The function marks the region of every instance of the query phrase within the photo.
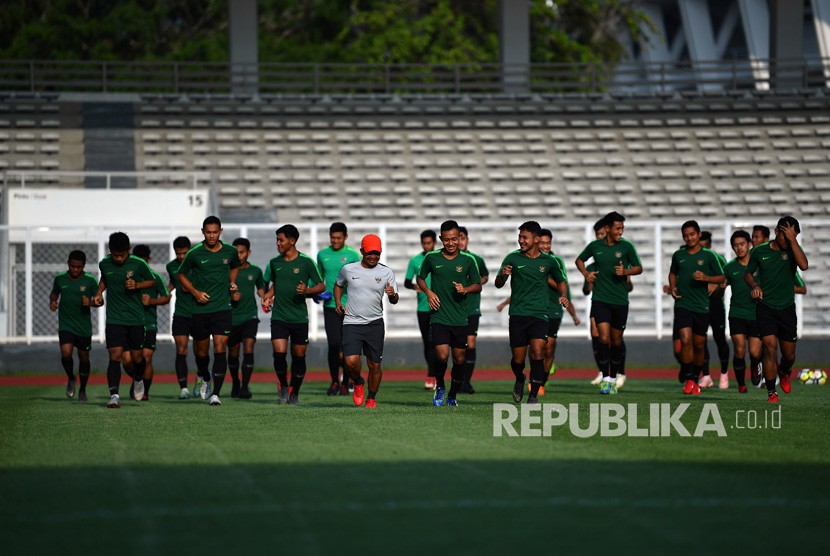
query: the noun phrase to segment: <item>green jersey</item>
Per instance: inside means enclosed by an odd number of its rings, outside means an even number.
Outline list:
[[[178,272],[187,276],[196,290],[207,293],[210,298],[206,303],[193,302],[192,314],[208,314],[222,311],[231,310],[230,280],[229,273],[231,269],[238,267],[240,263],[236,247],[220,241],[218,250],[214,252],[207,249],[203,241],[187,252]]]
[[[549,319],[554,320],[563,318],[564,312],[564,307],[559,303],[560,293],[557,289],[548,287],[549,299]],[[564,277],[564,281],[567,282],[567,277],[564,260],[560,256],[553,253],[550,254],[559,266],[561,274]],[[569,286],[566,293],[569,300],[571,299],[570,292]]]
[[[618,305],[627,305],[629,301],[627,282],[627,277],[616,275],[616,269],[622,263],[625,268],[642,266],[634,244],[623,238],[618,243],[609,246],[604,239],[597,239],[587,245],[578,258],[585,262],[593,258],[596,270],[598,273],[592,289],[592,300]]]
[[[171,282],[175,288],[175,297],[174,316],[189,318],[192,316],[192,312],[195,301],[191,293],[183,289],[178,273],[180,263],[176,258],[167,263],[166,268]]]
[[[760,303],[777,310],[788,308],[795,303],[794,286],[796,282],[796,275],[797,267],[792,249],[788,249],[784,251],[772,248],[770,242],[755,247],[750,254],[750,259],[746,270],[756,276],[756,281],[763,291],[763,298]]]
[[[480,316],[481,312],[480,308],[481,302],[481,294],[479,293],[467,294],[468,312],[468,316]],[[483,258],[477,254],[467,251],[466,253],[470,254],[476,261],[479,273],[482,278],[489,276],[489,272],[486,266],[486,264]]]
[[[519,249],[508,254],[503,261],[500,268],[510,265],[513,269],[510,276],[511,288],[511,296],[509,314],[513,316],[527,316],[539,318],[548,321],[550,317],[550,287],[547,281],[549,277],[558,283],[567,281],[560,266],[550,254],[541,253],[535,258],[529,257]]]
[[[248,268],[240,267],[238,272],[236,282],[240,296],[239,302],[232,302],[232,326],[238,326],[250,320],[258,318],[258,304],[256,298],[256,292],[266,287],[261,268],[253,264],[249,264]]]
[[[755,321],[756,317],[756,303],[751,296],[751,288],[745,279],[745,275],[747,267],[736,258],[726,264],[724,268],[724,272],[727,284],[731,287],[731,296],[729,317]]]
[[[474,284],[480,284],[481,279],[475,258],[470,254],[460,251],[452,259],[448,259],[444,254],[443,250],[437,250],[426,254],[417,275],[426,281],[427,277],[432,277],[430,288],[438,297],[441,301],[439,309],[432,312],[430,322],[453,326],[467,326],[468,308],[466,296],[456,291],[454,282],[467,286]]]
[[[709,313],[709,303],[708,282],[695,280],[693,276],[695,272],[700,271],[711,277],[723,275],[723,269],[716,254],[711,250],[704,248],[693,254],[689,252],[685,247],[676,251],[673,255],[671,263],[670,272],[676,275],[676,284],[680,298],[675,300],[675,307],[684,308],[697,313]]]
[[[274,258],[269,262],[267,275],[274,285],[274,299],[271,319],[295,324],[308,323],[308,309],[305,295],[296,294],[296,287],[301,283],[312,286],[322,282],[322,278],[313,259],[305,254],[298,252],[298,256],[288,262],[280,255]]]
[[[153,287],[142,290],[142,294],[147,294],[153,299],[170,295],[165,285],[163,277],[153,269],[151,269],[154,281]],[[157,330],[157,306],[153,305],[144,307],[145,320],[144,323],[145,330]]]
[[[154,279],[151,269],[143,259],[130,255],[123,264],[118,265],[113,262],[111,255],[107,255],[99,264],[101,280],[106,284],[106,318],[107,324],[112,324],[132,326],[144,326],[145,319],[142,301],[142,291],[138,289],[130,290],[126,289],[126,281],[130,278],[136,282],[142,282]]]
[[[341,268],[346,264],[361,261],[361,256],[359,252],[353,248],[345,246],[339,250],[334,250],[329,246],[318,252],[317,259],[317,263],[319,271],[325,283],[327,292],[332,293],[336,281]],[[332,298],[324,302],[323,308],[335,308],[335,302],[332,294]],[[344,289],[341,299],[342,304],[346,307],[348,298],[346,285]]]
[[[92,337],[92,327],[90,305],[83,306],[83,297],[91,299],[97,293],[98,283],[95,277],[88,273],[84,273],[74,280],[69,276],[68,272],[62,272],[55,276],[51,293],[59,296],[58,317],[58,330],[72,333],[79,337]]]
[[[418,274],[426,254],[427,253],[423,252],[413,256],[409,261],[405,279],[414,283],[414,279]],[[431,312],[425,292],[419,291],[417,294],[417,312]],[[426,278],[427,287],[431,288],[431,276]]]

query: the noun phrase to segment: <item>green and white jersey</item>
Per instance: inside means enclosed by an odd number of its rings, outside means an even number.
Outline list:
[[[154,287],[143,289],[141,294],[147,294],[153,299],[169,295],[169,292],[165,284],[162,276],[154,270],[150,269],[154,280]],[[146,330],[157,330],[157,306],[153,305],[144,307],[145,319],[144,326]]]
[[[70,332],[80,337],[90,337],[92,333],[91,311],[89,305],[83,307],[83,297],[87,297],[90,301],[97,291],[98,282],[94,276],[88,273],[82,273],[77,279],[73,280],[66,271],[55,276],[51,293],[59,296],[58,317],[58,330]]]
[[[549,320],[562,319],[564,314],[564,309],[559,301],[560,295],[558,290],[548,286],[549,292]],[[567,277],[564,260],[558,255],[554,253],[550,253],[550,254],[559,266],[562,275],[567,283]],[[570,289],[568,285],[567,294],[567,298],[571,300]]]
[[[693,276],[695,272],[700,271],[711,277],[723,275],[723,269],[716,254],[711,250],[704,248],[693,254],[685,248],[677,250],[673,255],[670,272],[676,275],[676,284],[680,298],[675,300],[675,307],[684,308],[697,313],[708,313],[710,301],[707,282],[695,280]]]
[[[621,239],[618,243],[609,246],[604,239],[597,239],[587,245],[578,258],[585,262],[593,258],[596,270],[598,273],[592,289],[592,300],[618,305],[626,305],[630,302],[626,276],[617,276],[616,269],[621,263],[626,268],[642,265],[633,243],[625,239]]]
[[[467,294],[468,312],[468,316],[480,316],[481,312],[480,308],[481,302],[481,294],[479,293]],[[479,273],[482,278],[489,276],[489,272],[486,266],[484,259],[478,254],[467,251],[467,253],[474,257],[476,261]]]
[[[729,317],[755,321],[756,317],[756,302],[751,297],[751,289],[745,278],[747,266],[744,265],[736,258],[726,264],[724,268],[724,272],[727,284],[731,287],[731,295]]]
[[[453,282],[468,286],[475,284],[480,284],[481,279],[475,258],[470,254],[460,251],[452,258],[447,258],[442,250],[437,250],[426,254],[417,275],[423,279],[432,278],[430,288],[440,298],[440,308],[436,311],[432,311],[430,322],[453,326],[467,326],[468,309],[466,296],[457,292]]]
[[[166,267],[170,280],[175,285],[175,295],[174,316],[189,318],[192,316],[192,309],[195,301],[191,293],[184,290],[181,283],[178,273],[180,263],[176,258],[167,263]]]
[[[318,252],[317,259],[317,266],[322,278],[325,283],[327,292],[333,293],[333,289],[341,268],[347,264],[361,261],[361,255],[358,251],[351,247],[345,246],[339,250],[334,250],[329,246]],[[323,303],[323,308],[335,308],[335,302],[333,297]],[[346,307],[348,298],[347,290],[348,286],[347,283],[340,301]]]
[[[405,279],[413,282],[419,271],[426,255],[427,254],[423,252],[415,255],[409,261]],[[417,312],[431,312],[425,292],[419,291],[417,294]],[[432,288],[431,283],[431,277],[427,277],[426,280],[427,287]]]
[[[214,252],[207,249],[203,241],[187,252],[178,272],[187,276],[196,290],[206,292],[210,297],[209,301],[203,304],[193,301],[192,314],[208,314],[227,310],[231,310],[230,279],[230,270],[240,266],[237,248],[220,240],[218,250]]]
[[[512,266],[512,271],[510,276],[511,296],[509,315],[514,316],[527,316],[539,318],[548,321],[550,317],[551,289],[547,281],[549,277],[558,283],[567,281],[560,266],[552,255],[541,253],[535,258],[529,257],[519,249],[508,254],[501,264],[500,269],[508,265]]]
[[[101,279],[106,285],[106,323],[131,326],[144,326],[145,321],[144,308],[142,301],[142,290],[130,290],[126,289],[126,282],[129,277],[137,283],[154,279],[151,269],[143,259],[130,255],[122,265],[116,265],[110,254],[99,262]]]
[[[308,322],[308,310],[305,295],[296,294],[296,287],[301,283],[312,286],[322,282],[322,278],[313,259],[299,251],[297,257],[287,262],[280,254],[269,262],[267,275],[274,285],[274,299],[271,319],[291,323],[300,324]]]
[[[788,249],[784,251],[772,248],[770,243],[765,243],[752,250],[750,254],[750,260],[747,266],[747,271],[752,273],[763,292],[763,299],[759,302],[773,309],[786,309],[795,303],[794,287],[796,283],[796,277],[797,267],[792,249]]]
[[[242,324],[250,320],[258,318],[258,305],[256,297],[257,290],[266,288],[266,285],[261,268],[249,262],[247,267],[241,267],[238,271],[236,282],[240,296],[240,300],[236,302],[232,302],[232,325],[235,326]]]

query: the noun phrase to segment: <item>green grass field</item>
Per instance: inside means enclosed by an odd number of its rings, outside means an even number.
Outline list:
[[[273,384],[255,384],[253,401],[226,400],[218,409],[196,400],[178,401],[174,384],[156,384],[149,404],[124,400],[120,410],[106,410],[106,388],[94,386],[88,404],[65,400],[62,387],[7,387],[0,389],[0,528],[4,554],[86,554],[112,552],[127,554],[309,554],[406,553],[492,554],[497,553],[632,554],[827,553],[827,512],[830,507],[830,437],[826,429],[830,406],[830,388],[795,384],[791,395],[782,397],[781,429],[734,429],[736,410],[755,409],[760,421],[771,408],[760,389],[741,397],[734,391],[707,391],[699,399],[684,399],[676,382],[632,380],[616,399],[601,398],[583,381],[556,380],[543,402],[578,403],[586,420],[590,402],[637,403],[644,425],[649,403],[692,403],[691,418],[682,421],[693,429],[703,403],[716,402],[728,436],[633,438],[577,438],[561,426],[548,438],[493,437],[493,403],[510,402],[510,382],[478,382],[475,396],[462,396],[460,408],[432,408],[429,393],[410,381],[383,384],[376,412],[352,406],[350,397],[326,398],[323,382],[305,385],[299,406],[276,406]]]

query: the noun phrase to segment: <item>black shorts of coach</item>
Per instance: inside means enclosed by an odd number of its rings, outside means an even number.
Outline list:
[[[611,327],[618,330],[625,330],[629,311],[629,305],[622,305],[606,303],[601,301],[594,300],[592,302],[590,316],[595,319],[595,323],[598,325],[601,323],[610,323]]]
[[[733,317],[729,317],[730,334],[731,336],[742,335],[749,337],[760,338],[757,321],[748,319]]]
[[[197,341],[207,339],[211,336],[228,336],[232,329],[232,315],[230,310],[225,310],[211,313],[195,314],[191,317],[193,339]]]
[[[228,346],[236,346],[246,339],[255,339],[258,331],[259,320],[256,318],[252,318],[238,325],[233,326],[230,334],[228,338]]]
[[[511,348],[528,346],[531,340],[541,339],[547,342],[549,326],[549,320],[530,316],[517,316],[509,316],[509,343]]]
[[[433,347],[443,345],[448,345],[454,349],[466,349],[467,345],[467,339],[468,325],[460,326],[452,326],[440,323],[431,322],[430,327]]]
[[[797,318],[794,304],[784,309],[773,309],[762,303],[758,303],[756,309],[756,319],[759,333],[762,338],[773,335],[781,341],[797,342]]]
[[[87,337],[79,336],[71,332],[62,330],[63,331],[59,331],[59,344],[62,345],[70,344],[80,351],[90,351],[91,347],[91,336]]]
[[[688,309],[675,307],[674,312],[674,321],[678,331],[684,328],[691,328],[694,335],[701,336],[706,336],[709,328],[709,314],[695,312]]]
[[[344,357],[365,355],[369,361],[380,363],[382,361],[385,332],[384,320],[382,318],[366,324],[344,324],[342,332],[342,346]]]
[[[118,348],[133,350],[137,350],[142,349],[144,340],[144,325],[139,325],[106,324],[105,331],[106,345],[107,349]]]
[[[477,336],[478,331],[480,322],[480,315],[473,315],[466,317],[468,318],[467,333],[468,336]]]
[[[154,351],[156,350],[157,338],[157,329],[145,329],[144,334],[143,349],[148,349]]]
[[[175,315],[172,320],[171,332],[172,336],[191,336],[192,332],[192,319],[193,318]]]
[[[279,320],[271,320],[271,340],[282,339],[289,339],[292,345],[306,345],[310,342],[308,338],[309,332],[309,327],[308,323],[290,323]]]
[[[558,332],[561,326],[562,321],[562,317],[558,317],[560,318],[555,318],[549,319],[548,324],[548,330],[547,334],[548,338],[558,338]]]

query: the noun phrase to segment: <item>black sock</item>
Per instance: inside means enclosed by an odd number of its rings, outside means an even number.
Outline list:
[[[746,365],[745,358],[733,357],[733,367],[736,379],[740,387],[741,386],[745,386],[745,377]]]
[[[79,367],[78,365],[80,380],[80,391],[85,391],[90,374],[90,361],[79,361]]]
[[[765,384],[768,391],[768,395],[776,392],[775,383],[776,382],[774,378],[772,379],[765,379]]]
[[[626,348],[626,344],[623,338],[619,347],[621,350],[621,360],[620,367],[618,370],[618,374],[625,375],[625,370],[626,352],[627,354]]]
[[[428,369],[428,377],[435,377],[438,363],[436,354],[434,349],[430,348],[426,357],[427,361]]]
[[[377,394],[377,391],[369,390],[368,393],[367,399],[375,399]]]
[[[728,371],[730,353],[730,349],[723,330],[719,330],[718,334],[713,334],[713,336],[717,346],[718,355],[721,366],[721,373],[725,375]]]
[[[175,370],[178,383],[180,388],[187,388],[188,384],[187,383],[188,368],[187,367],[187,356],[185,355],[177,354],[175,361]]]
[[[451,384],[448,397],[451,398],[455,398],[460,390],[464,382],[466,367],[466,363],[458,364],[454,363],[451,370]]]
[[[150,388],[151,387],[153,382],[153,378],[144,378],[145,396],[149,396],[149,392]]]
[[[782,358],[779,363],[778,368],[778,376],[788,376],[791,372],[792,367],[794,364],[794,359],[791,360]]]
[[[276,376],[277,376],[280,389],[288,387],[287,376],[287,370],[288,366],[287,361],[287,353],[283,353],[273,352],[273,364]]]
[[[224,352],[214,352],[213,377],[214,382],[212,391],[213,395],[219,396],[223,385],[227,368],[227,354]]]
[[[73,368],[74,366],[74,361],[71,356],[66,358],[61,357],[61,363],[66,374],[69,380],[74,380],[75,376]]]
[[[306,372],[306,360],[305,356],[292,356],[291,367],[291,384],[292,392],[295,396],[298,394]]]
[[[595,360],[596,365],[598,369],[600,368],[599,355],[599,338],[592,336],[591,340],[592,344],[593,355]]]
[[[328,349],[327,359],[332,383],[333,382],[339,382],[339,373],[341,362],[339,347],[330,345]],[[347,382],[348,377],[344,372],[343,382]]]
[[[134,378],[134,368],[132,363],[130,366],[122,363],[122,366],[124,374],[125,374],[132,379]]]
[[[359,386],[364,384],[365,383],[365,379],[361,376],[359,376],[355,379],[353,379],[353,382],[355,386]]]
[[[540,387],[544,384],[546,378],[546,374],[544,367],[544,359],[530,359],[530,381],[531,389],[530,394],[533,396],[537,396]]]
[[[240,385],[239,366],[240,364],[239,357],[232,357],[232,356],[228,358],[227,364],[233,387],[236,389],[238,389]]]
[[[704,371],[703,372],[704,367],[700,365],[694,365],[693,363],[692,368],[692,372],[691,370],[692,375],[691,379],[696,382],[699,382],[701,375]],[[705,373],[705,375],[708,376],[708,372]]]
[[[435,367],[435,371],[436,387],[445,388],[445,376],[446,370],[448,366],[448,361],[440,362],[436,356]]]
[[[690,363],[681,363],[681,374],[684,378],[684,380],[693,380],[697,382],[696,376],[693,376],[693,365]]]
[[[521,382],[525,381],[524,371],[525,365],[524,361],[518,362],[511,360],[511,369],[515,377],[516,381]]]
[[[750,372],[752,373],[757,372],[762,360],[758,358],[754,358],[754,357],[750,355]]]
[[[610,353],[611,349],[609,344],[599,343],[597,350],[597,358],[598,370],[602,373],[603,377],[608,377],[610,371],[609,367],[610,363]]]
[[[121,370],[121,365],[119,361],[114,360],[110,360],[107,369],[107,379],[110,395],[118,394],[120,384]]]
[[[710,358],[710,354],[708,346],[708,339],[704,345],[704,357],[703,364],[701,368],[702,373],[705,377],[710,375],[709,364]]]
[[[476,348],[468,348],[466,351],[465,361],[465,365],[464,382],[469,384],[474,371],[476,360]]]
[[[133,361],[134,380],[138,381],[143,380],[146,367],[146,361],[143,357],[140,362]]]
[[[622,374],[625,355],[625,346],[616,346],[612,345],[610,348],[610,378],[616,378],[617,374]]]
[[[197,370],[197,375],[204,381],[208,381],[210,377],[209,376],[209,368],[210,360],[209,356],[200,356],[196,355],[195,357]]]
[[[248,389],[253,370],[254,366],[254,353],[243,353],[242,364],[241,381],[241,385],[243,389]]]

